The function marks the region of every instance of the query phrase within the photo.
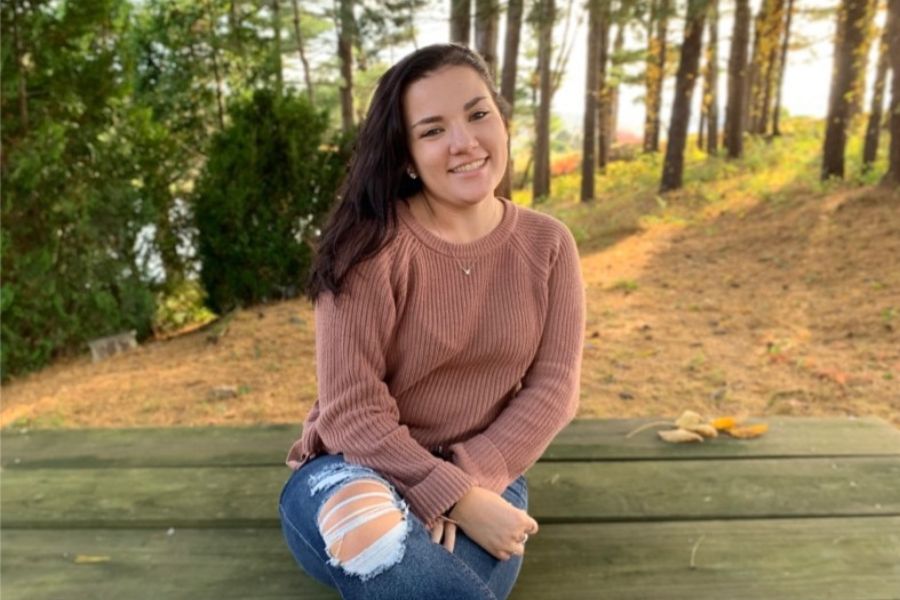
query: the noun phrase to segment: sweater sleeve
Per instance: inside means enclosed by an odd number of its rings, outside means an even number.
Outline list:
[[[386,383],[386,351],[396,324],[396,308],[388,270],[389,265],[383,254],[356,265],[346,277],[343,290],[337,298],[329,291],[322,292],[317,301],[315,310],[317,371],[320,413],[316,424],[319,434],[329,451],[343,453],[347,461],[372,468],[387,478],[405,498],[411,509],[426,525],[430,525],[468,492],[474,483],[471,477],[456,466],[433,455],[412,438],[407,426],[401,424],[398,406]]]
[[[578,404],[585,322],[585,297],[577,246],[571,232],[562,225],[564,231],[556,258],[551,267],[548,283],[548,311],[537,353],[522,382],[522,387],[491,425],[481,433],[450,447],[454,463],[474,478],[476,484],[500,493],[516,478],[536,462],[559,431],[574,418]]]

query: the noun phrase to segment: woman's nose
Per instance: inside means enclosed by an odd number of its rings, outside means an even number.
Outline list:
[[[467,125],[459,125],[451,128],[450,149],[451,153],[456,153],[465,152],[478,144],[477,138]]]

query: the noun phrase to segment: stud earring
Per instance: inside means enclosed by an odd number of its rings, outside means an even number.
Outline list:
[[[413,169],[408,167],[407,172],[410,178],[414,180],[417,179],[417,175]]]

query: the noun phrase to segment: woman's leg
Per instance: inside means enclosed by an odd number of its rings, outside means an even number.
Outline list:
[[[387,481],[370,469],[346,463],[341,455],[318,457],[294,473],[284,487],[279,505],[285,538],[297,561],[306,572],[318,580],[339,590],[344,599],[398,599],[409,598],[443,600],[450,598],[481,600],[495,600],[495,596],[484,582],[465,562],[433,542],[421,521],[409,512],[406,504]]]
[[[495,558],[467,536],[459,529],[453,554],[463,560],[486,583],[498,600],[505,600],[509,595],[520,572],[523,560],[522,556],[514,556],[508,560],[502,561]],[[527,483],[524,476],[520,476],[503,492],[502,497],[516,507],[527,511],[528,505],[528,496]]]

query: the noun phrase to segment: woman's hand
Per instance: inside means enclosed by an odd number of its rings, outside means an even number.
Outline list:
[[[516,508],[499,495],[487,489],[475,486],[455,506],[449,516],[464,531],[466,535],[499,560],[508,560],[512,555],[524,555],[524,546],[527,536],[538,533],[538,523],[524,511]]]
[[[452,553],[455,547],[456,533],[456,524],[452,521],[447,520],[440,517],[431,530],[431,538],[434,543],[439,543],[443,545],[445,549]]]

